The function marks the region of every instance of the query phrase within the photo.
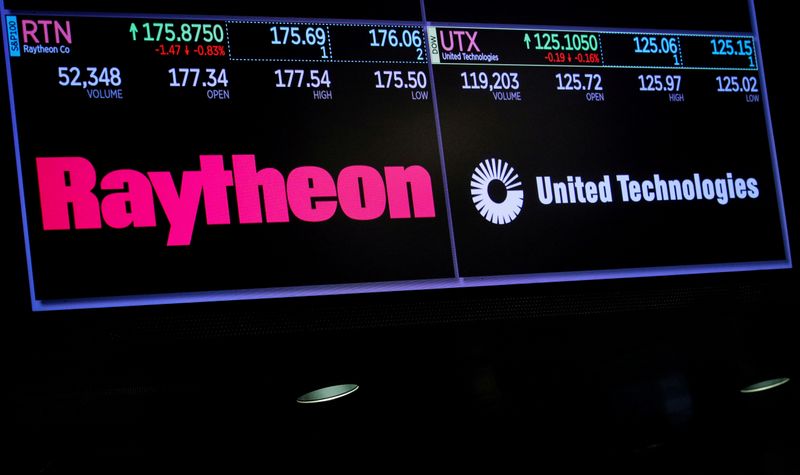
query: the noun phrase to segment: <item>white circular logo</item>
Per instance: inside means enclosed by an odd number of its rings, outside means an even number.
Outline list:
[[[510,223],[519,215],[523,204],[524,192],[520,188],[522,184],[513,167],[503,160],[492,158],[483,161],[475,168],[471,178],[471,189],[472,199],[477,209],[486,220],[499,225]]]

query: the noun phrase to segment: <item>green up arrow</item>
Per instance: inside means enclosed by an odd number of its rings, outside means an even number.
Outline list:
[[[524,41],[526,44],[526,48],[529,49],[530,49],[530,45],[531,39],[528,33],[527,32],[524,36]]]
[[[133,41],[136,41],[136,33],[138,32],[138,28],[136,27],[135,23],[131,23],[131,25],[129,31],[132,35]]]

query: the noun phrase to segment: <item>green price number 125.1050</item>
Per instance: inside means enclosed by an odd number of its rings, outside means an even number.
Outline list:
[[[597,34],[583,33],[536,32],[532,34],[525,33],[523,40],[527,49],[543,50],[550,51],[589,51],[594,52],[599,50],[599,40]]]

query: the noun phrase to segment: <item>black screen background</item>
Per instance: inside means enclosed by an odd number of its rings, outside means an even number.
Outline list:
[[[522,24],[583,25],[609,27],[642,27],[659,28],[694,29],[732,31],[749,31],[750,25],[746,2],[739,2],[735,5],[730,2],[688,2],[671,4],[671,8],[662,10],[634,8],[633,2],[612,2],[608,4],[597,4],[582,0],[567,7],[553,3],[539,4],[518,4],[514,2],[493,4],[493,8],[467,8],[454,2],[427,2],[427,18],[431,21],[479,21],[484,23],[499,22]],[[357,2],[344,4],[333,7],[322,2],[307,2],[300,5],[277,5],[261,6],[241,5],[233,1],[224,6],[196,4],[192,11],[182,10],[186,5],[181,5],[181,12],[201,14],[234,14],[304,17],[321,17],[326,16],[392,20],[390,19],[419,21],[419,9],[415,2],[384,4],[368,4]],[[68,276],[57,276],[52,279],[59,285],[64,285],[73,292],[89,288],[88,282],[97,287],[91,293],[115,294],[114,283],[103,281],[92,266],[78,266],[75,271],[81,272],[80,278],[75,279]],[[744,260],[755,259],[780,258],[779,243],[773,233],[768,237],[763,233],[757,232],[751,233],[745,230],[739,233],[737,240],[756,243]],[[718,258],[697,251],[694,256],[691,249],[682,247],[688,242],[695,245],[697,240],[689,239],[676,244],[670,242],[668,246],[660,246],[656,261],[669,265],[679,265],[690,260],[687,256],[697,257],[703,262],[719,262]],[[130,288],[132,293],[152,291],[168,280],[174,289],[193,288],[186,280],[176,279],[173,272],[167,271],[162,277],[148,271],[146,275],[135,276]],[[146,3],[129,3],[121,2],[114,7],[118,11],[143,11],[168,13],[177,11],[174,7],[160,2]],[[757,220],[761,219],[774,229],[775,221],[769,218],[770,211],[759,214],[763,210],[753,209],[752,203],[742,202],[715,212],[720,216],[726,213],[733,214],[743,210]],[[315,275],[299,270],[292,274],[293,270],[299,268],[287,257],[280,267],[287,277],[302,275],[302,283],[313,283],[316,275],[336,278],[336,270],[329,269]],[[216,277],[217,281],[225,281],[221,286],[208,286],[204,288],[241,288],[249,279],[243,276],[240,265],[239,272],[226,272]],[[597,259],[596,268],[604,268],[618,263],[620,268],[628,265],[626,260],[627,252],[622,252],[623,246],[619,246],[620,252],[591,256]],[[6,4],[7,8],[53,10],[64,7],[62,3],[33,2],[12,2]],[[155,243],[163,243],[166,236],[166,228],[160,227],[156,229],[144,230],[136,230],[136,239],[129,235],[130,240],[149,239]],[[360,274],[355,280],[381,280],[381,268],[372,262],[358,267]],[[577,249],[575,256],[581,257],[582,248],[587,256],[600,248],[608,249],[607,244],[614,244],[612,239],[604,240],[605,233],[599,233],[589,246]],[[175,146],[180,149],[173,157],[179,156],[188,161],[184,169],[196,168],[197,156],[202,151],[190,152],[191,145]],[[89,2],[78,2],[71,5],[70,10],[101,11],[109,11],[108,5]],[[177,262],[184,264],[189,263],[187,275],[198,269],[190,264],[195,261],[191,255],[179,251],[171,253],[177,256]],[[626,244],[626,250],[652,254],[651,246],[642,245],[637,238]],[[718,254],[722,259],[736,248],[743,248],[731,240],[724,240]],[[650,206],[660,212],[644,219],[656,220],[663,209],[668,215],[673,204],[662,203]],[[218,255],[214,260],[224,269],[235,261],[227,256]],[[771,183],[762,179],[759,174],[759,182],[763,197],[771,193]],[[201,243],[204,238],[202,233],[197,230],[205,225],[200,223],[195,230],[193,244]],[[259,167],[272,166],[264,162],[264,153],[255,149]],[[109,248],[108,243],[101,239],[86,245],[102,248]],[[487,258],[487,268],[483,270],[477,269],[475,274],[494,273],[491,263]],[[192,130],[192,142],[199,143],[206,137]],[[709,173],[723,173],[731,167],[712,168]],[[230,232],[236,226],[221,226],[218,230],[225,233]],[[654,231],[638,229],[637,236],[646,236]],[[431,223],[418,223],[422,229],[427,225],[426,232],[436,226]],[[116,255],[124,259],[124,255],[113,248],[107,255]],[[562,268],[570,268],[570,257],[565,255],[562,261],[567,266]],[[295,146],[303,145],[312,149],[314,144],[298,141]],[[720,207],[712,202],[699,203],[699,206]],[[446,267],[449,273],[449,264],[442,259],[440,271]],[[560,228],[571,224],[563,220],[556,223]],[[160,252],[171,252],[163,244],[159,244]],[[440,85],[440,102],[447,94]],[[466,245],[460,251],[465,251],[462,256],[470,254],[470,249]],[[202,201],[198,216],[198,222],[202,223]],[[476,213],[472,213],[471,220],[475,223],[479,218]],[[310,141],[328,146],[336,146],[322,141]],[[751,119],[757,122],[761,120],[756,112]],[[203,124],[199,128],[205,131],[209,130],[208,124]],[[420,274],[411,272],[407,276],[412,279]],[[426,123],[418,129],[428,131],[429,127]],[[200,269],[201,273],[196,275],[209,275],[206,269]],[[239,150],[226,153],[251,152],[251,150]],[[584,213],[579,208],[574,211],[579,216]],[[275,226],[269,226],[270,233],[275,233]],[[594,264],[580,266],[584,268],[594,268]],[[655,120],[668,121],[667,117],[663,116]],[[306,115],[303,121],[314,121]],[[217,230],[208,228],[212,236]],[[372,256],[364,255],[365,263]],[[577,97],[575,107],[581,108]],[[169,126],[167,118],[163,116],[162,120]],[[467,139],[475,139],[474,134],[470,134]],[[226,125],[217,123],[215,127],[223,127]],[[546,263],[541,270],[549,270]],[[290,100],[293,105],[297,105],[297,100]],[[760,107],[750,104],[752,110]],[[570,244],[570,238],[566,238],[565,244]],[[203,149],[202,153],[215,153]],[[129,258],[129,262],[135,262],[136,258]],[[221,109],[226,108],[225,104],[219,104]],[[65,291],[62,295],[74,296]],[[410,146],[406,141],[402,141],[404,146]],[[358,92],[363,93],[367,90],[361,88]],[[498,124],[489,125],[502,129]],[[225,149],[216,152],[226,154]],[[457,191],[451,186],[451,194]],[[355,281],[349,277],[343,281]],[[652,100],[649,98],[639,98],[639,100]],[[671,129],[671,124],[666,124],[667,129]],[[724,130],[729,135],[734,135],[728,130]],[[437,196],[437,212],[439,201],[440,197]],[[242,281],[237,281],[237,276],[241,276]],[[766,171],[762,165],[761,174]],[[338,81],[340,89],[343,81]],[[277,122],[273,118],[272,127]],[[659,170],[663,177],[667,174]],[[454,212],[458,212],[457,208],[454,204]],[[235,210],[232,217],[235,223]],[[165,142],[167,148],[172,144]],[[90,144],[81,145],[91,148]],[[437,77],[443,74],[437,71]],[[442,117],[447,113],[443,109]],[[434,186],[436,194],[439,189]],[[599,106],[607,107],[608,103]],[[141,155],[136,159],[140,159],[145,155]],[[692,167],[694,171],[702,171]],[[516,272],[515,268],[508,272]],[[249,270],[245,273],[257,272]],[[36,197],[30,202],[35,203]],[[471,253],[477,256],[477,251]],[[251,254],[243,253],[246,257]],[[498,136],[504,132],[499,131]],[[639,178],[650,177],[646,175]],[[629,204],[634,207],[639,205]],[[334,222],[328,223],[333,226]]]
[[[30,217],[31,244],[38,298],[55,298],[375,281],[447,277],[453,274],[431,101],[409,101],[407,91],[380,91],[372,86],[374,65],[328,65],[312,63],[253,63],[164,58],[151,53],[152,45],[128,42],[127,21],[106,20],[93,37],[108,40],[91,46],[80,43],[81,19],[73,19],[76,53],[58,63],[90,67],[97,58],[121,57],[124,101],[88,101],[82,88],[53,88],[55,66],[51,57],[34,58],[18,68],[31,80],[16,80],[17,111]],[[156,228],[84,230],[43,232],[33,157],[82,156],[94,163],[99,181],[109,171],[127,168],[139,171],[171,171],[178,187],[182,171],[199,169],[199,155],[224,154],[227,170],[231,170],[231,154],[255,154],[258,169],[272,167],[286,175],[297,166],[319,166],[335,176],[347,165],[368,165],[382,172],[384,167],[421,165],[432,174],[436,219],[389,219],[387,210],[381,219],[363,222],[347,219],[339,210],[329,222],[307,224],[292,216],[289,223],[239,224],[234,187],[228,189],[232,225],[207,226],[201,202],[191,246],[167,246],[168,221],[158,203]],[[232,100],[207,100],[203,88],[170,88],[167,70],[173,67],[216,67],[226,67]],[[275,89],[275,68],[329,69],[334,100],[313,100],[311,88]],[[38,104],[58,104],[44,113]]]
[[[487,91],[465,95],[460,89],[462,68],[447,66],[436,70],[460,271],[463,276],[675,265],[783,259],[783,251],[771,164],[761,104],[746,104],[743,97],[717,97],[707,92],[715,88],[715,74],[706,72],[683,72],[685,103],[670,103],[666,94],[638,93],[638,75],[659,71],[603,71],[605,102],[587,103],[582,92],[540,93],[553,89],[558,68],[520,72],[523,102],[495,102]],[[730,171],[738,178],[757,177],[761,196],[755,200],[731,200],[724,206],[713,200],[624,203],[615,174],[629,174],[632,180],[652,179],[657,172],[662,180],[691,178],[697,172],[704,178],[723,178]],[[509,162],[519,172],[526,198],[518,219],[501,227],[485,221],[472,206],[469,177],[477,163],[492,156]],[[596,182],[610,174],[613,203],[540,205],[536,195],[535,176],[550,176],[557,181],[566,181],[568,174]]]

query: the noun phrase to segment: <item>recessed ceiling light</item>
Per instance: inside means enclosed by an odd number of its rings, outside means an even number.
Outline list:
[[[778,387],[788,382],[789,382],[790,378],[784,377],[783,378],[779,378],[762,381],[752,384],[740,390],[741,393],[747,394],[760,392],[770,390]]]
[[[356,384],[342,384],[321,388],[304,394],[298,397],[296,401],[301,404],[307,404],[327,402],[349,395],[356,391],[360,387]]]

